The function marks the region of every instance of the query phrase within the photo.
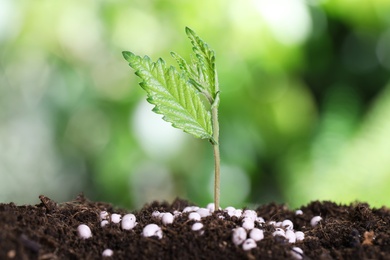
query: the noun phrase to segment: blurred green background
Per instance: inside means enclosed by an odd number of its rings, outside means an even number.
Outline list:
[[[202,205],[212,201],[213,165],[212,147],[208,142],[195,139],[170,126],[151,111],[152,106],[145,102],[145,92],[137,85],[139,81],[120,53],[125,49],[155,59],[162,57],[170,64],[176,65],[169,53],[175,51],[188,59],[191,47],[184,31],[185,26],[192,28],[216,51],[221,93],[220,113],[222,170],[222,206],[240,206],[272,202],[286,202],[293,208],[317,199],[340,202],[365,201],[374,206],[390,206],[390,0],[330,0],[326,1],[276,0],[225,0],[205,1],[168,0],[54,1],[26,1],[0,0],[0,202],[38,203],[38,195],[43,194],[57,201],[70,200],[82,191],[91,199],[104,201],[134,209],[155,199],[172,201],[176,195]]]

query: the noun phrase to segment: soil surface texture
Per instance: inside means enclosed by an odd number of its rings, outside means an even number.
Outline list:
[[[44,196],[40,196],[41,203],[37,205],[16,206],[14,203],[0,204],[0,259],[210,259],[390,259],[390,210],[386,207],[375,209],[364,203],[354,203],[350,205],[340,205],[330,202],[314,202],[293,211],[284,205],[270,204],[260,206],[255,209],[258,217],[262,217],[265,222],[256,220],[253,226],[263,231],[264,238],[255,242],[253,248],[244,250],[244,244],[233,244],[233,229],[243,226],[244,215],[240,216],[241,211],[235,211],[236,215],[230,213],[226,210],[215,211],[197,220],[188,218],[192,211],[187,208],[194,205],[184,200],[177,199],[171,203],[155,202],[144,206],[141,210],[130,212],[126,209],[116,208],[109,204],[90,201],[80,194],[74,201],[59,204]],[[284,235],[274,235],[283,220],[291,220],[294,227],[282,227],[284,233],[290,228],[295,232],[300,231],[304,233],[304,239],[289,241]],[[122,215],[132,213],[136,218],[136,225],[130,230],[122,229],[121,222],[114,223],[113,213]],[[151,223],[157,224],[163,237],[144,235],[144,227]],[[88,238],[81,238],[78,230],[79,224],[85,224],[90,228],[92,236]],[[158,213],[170,212],[174,217],[172,224],[163,224],[163,218]],[[316,226],[312,226],[311,221],[316,216],[322,217]],[[202,223],[199,230],[192,230],[197,222]],[[102,220],[106,218],[106,225],[102,227]],[[108,216],[102,215],[101,211],[106,211]],[[251,229],[247,229],[248,237]]]

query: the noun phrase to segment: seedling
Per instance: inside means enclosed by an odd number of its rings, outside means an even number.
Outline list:
[[[141,57],[127,51],[122,52],[124,57],[128,62],[130,66],[135,70],[135,74],[141,78],[140,86],[147,92],[147,101],[155,106],[152,111],[163,115],[164,120],[171,123],[173,127],[178,128],[198,138],[209,140],[213,146],[215,166],[214,197],[214,201],[215,209],[219,209],[220,193],[220,163],[218,109],[219,103],[219,87],[216,67],[215,62],[215,54],[203,40],[197,36],[194,31],[186,26],[186,33],[192,44],[194,54],[189,63],[176,53],[171,52],[172,57],[177,61],[180,71],[172,66],[167,66],[164,60],[160,58],[156,62],[152,62],[148,56]]]

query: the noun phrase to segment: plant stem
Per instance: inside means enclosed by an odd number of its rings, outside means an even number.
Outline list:
[[[214,200],[215,210],[219,210],[220,194],[220,161],[219,140],[219,132],[218,111],[218,105],[214,105],[216,106],[212,106],[212,113],[213,135],[213,140],[214,140],[213,144],[214,156],[215,167],[214,188]]]

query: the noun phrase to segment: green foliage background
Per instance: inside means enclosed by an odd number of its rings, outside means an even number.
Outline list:
[[[203,205],[212,201],[213,155],[209,144],[173,129],[152,113],[138,84],[139,80],[129,69],[121,54],[124,49],[141,55],[147,54],[154,60],[160,57],[174,65],[170,52],[174,51],[189,59],[190,45],[184,32],[185,25],[191,27],[216,51],[221,93],[220,113],[222,170],[222,206],[239,206],[277,201],[296,207],[316,199],[349,202],[356,200],[366,201],[375,206],[389,205],[390,179],[390,2],[386,0],[361,0],[357,3],[346,0],[310,1],[288,0],[204,1],[145,0],[123,1],[22,1],[2,0],[0,8],[0,202],[38,203],[38,195],[43,194],[59,201],[69,200],[82,191],[92,200],[101,200],[132,208],[154,199],[171,200],[179,196]]]

